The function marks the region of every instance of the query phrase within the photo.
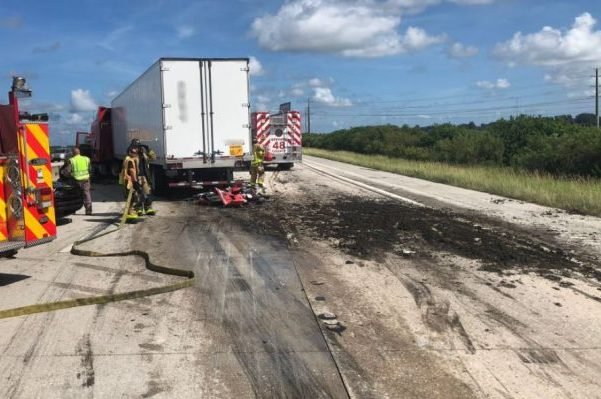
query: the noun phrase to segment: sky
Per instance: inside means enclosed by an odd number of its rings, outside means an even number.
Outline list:
[[[518,114],[547,115],[594,113],[594,70],[601,65],[601,2],[594,0],[219,0],[190,1],[176,0],[90,0],[18,1],[0,0],[0,47],[5,51],[0,60],[0,74],[9,90],[12,75],[25,75],[34,96],[23,105],[32,112],[48,112],[51,117],[51,134],[53,145],[73,144],[76,131],[88,131],[98,105],[109,106],[112,99],[160,57],[249,57],[251,61],[251,106],[254,111],[277,110],[280,103],[292,102],[292,108],[303,112],[305,130],[309,105],[312,132],[325,132],[362,125],[387,124],[429,125],[443,123],[484,123]]]

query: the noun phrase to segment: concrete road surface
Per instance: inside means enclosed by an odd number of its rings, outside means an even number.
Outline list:
[[[158,215],[86,245],[101,253],[145,248],[155,263],[193,270],[197,277],[194,287],[140,299],[0,320],[0,398],[202,398],[313,398],[326,397],[387,398],[546,397],[601,398],[601,286],[597,276],[599,219],[578,216],[487,195],[308,157],[305,164],[285,172],[267,172],[271,201],[239,209],[208,208],[183,200],[157,201]],[[59,227],[59,238],[50,244],[21,251],[15,259],[0,259],[0,309],[77,297],[123,292],[163,285],[179,279],[145,270],[141,258],[81,258],[68,253],[74,240],[104,229],[121,210],[120,191],[112,185],[95,185],[95,216],[73,215],[72,222]],[[423,207],[366,190],[365,184],[417,202]]]

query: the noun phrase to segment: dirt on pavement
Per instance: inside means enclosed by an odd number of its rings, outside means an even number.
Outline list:
[[[481,270],[502,273],[508,271],[535,272],[554,281],[577,274],[601,281],[601,270],[595,260],[587,256],[578,257],[574,250],[567,250],[553,239],[543,241],[525,231],[506,228],[497,224],[493,225],[489,219],[474,214],[470,218],[452,211],[418,207],[393,200],[354,195],[323,190],[331,195],[307,192],[300,196],[275,196],[263,204],[252,208],[252,215],[236,215],[250,228],[285,239],[292,234],[326,242],[347,254],[365,259],[380,261],[389,253],[415,258],[430,258],[435,254],[443,252],[481,261]]]

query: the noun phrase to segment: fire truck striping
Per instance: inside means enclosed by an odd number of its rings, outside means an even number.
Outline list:
[[[4,319],[77,307],[84,306],[105,304],[115,302],[140,298],[175,291],[192,286],[195,281],[194,271],[183,269],[158,265],[152,262],[148,253],[140,250],[133,250],[121,252],[109,253],[103,253],[89,250],[79,249],[81,245],[121,230],[125,225],[126,210],[128,209],[132,199],[132,190],[130,190],[126,204],[125,210],[119,221],[114,229],[102,232],[74,242],[71,248],[71,253],[78,256],[95,257],[113,257],[136,256],[144,259],[146,269],[159,273],[187,278],[185,280],[170,284],[152,288],[91,297],[76,298],[68,300],[38,304],[4,310],[0,310],[0,319]]]
[[[29,154],[28,154],[30,159],[37,158],[46,158],[50,159],[50,155],[46,149],[50,147],[48,135],[39,125],[35,124],[26,124],[25,127],[30,134],[31,139],[27,141],[27,143]],[[51,163],[45,163],[46,170],[51,173],[52,171]]]
[[[41,188],[45,187],[50,191],[47,195],[51,198],[52,176],[50,157],[48,152],[49,146],[48,128],[47,124],[29,123],[24,123],[22,127],[24,130],[23,143],[20,147],[21,158],[24,164],[27,163],[27,171],[24,175],[25,185],[29,188]],[[54,209],[52,205],[46,208],[41,208],[29,206],[24,206],[25,234],[27,245],[34,245],[37,241],[56,236],[56,223]],[[46,160],[42,165],[35,165],[30,161],[38,159]],[[39,200],[32,198],[34,194],[26,193],[27,201],[33,200],[37,202]],[[40,222],[45,219],[44,223]]]
[[[7,222],[5,216],[7,215],[6,210],[6,203],[4,200],[4,196],[0,195],[0,242],[8,241],[8,229]],[[4,177],[5,169],[3,164],[0,164],[0,193],[4,193]]]

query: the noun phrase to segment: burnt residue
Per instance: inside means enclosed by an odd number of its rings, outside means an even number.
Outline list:
[[[572,254],[551,238],[540,239],[534,234],[503,223],[495,223],[484,216],[459,214],[453,211],[418,207],[391,200],[383,200],[338,194],[334,197],[314,198],[309,194],[303,200],[292,204],[284,196],[252,209],[252,213],[238,212],[236,220],[256,232],[270,234],[285,238],[288,233],[320,240],[352,256],[380,261],[389,253],[407,254],[414,259],[427,259],[440,252],[444,252],[480,261],[482,265],[481,269],[502,274],[511,270],[534,271],[547,278],[560,280],[577,272],[585,276],[601,281],[601,270],[594,260],[576,260]]]
[[[273,242],[273,254],[252,250],[251,271],[246,270],[247,263],[230,256],[231,252],[249,253],[248,241],[237,239],[225,240],[215,232],[205,232],[202,240],[211,250],[211,257],[219,260],[219,267],[213,267],[210,262],[203,263],[198,270],[200,289],[208,298],[208,302],[204,303],[205,311],[214,315],[214,327],[224,332],[222,344],[229,348],[242,368],[255,397],[305,397],[309,398],[338,397],[344,390],[343,382],[337,377],[336,367],[327,351],[327,346],[304,295],[295,289],[290,289],[278,276],[286,273],[286,269],[294,267],[291,260],[281,259],[275,263],[269,260],[283,249],[283,242]],[[199,235],[195,226],[191,226],[187,234],[195,238]],[[261,244],[270,248],[269,239],[262,237]]]
[[[76,350],[77,354],[81,357],[81,371],[77,373],[77,378],[81,380],[82,387],[87,388],[92,387],[95,383],[94,358],[89,334],[85,334],[79,342]]]

